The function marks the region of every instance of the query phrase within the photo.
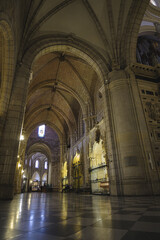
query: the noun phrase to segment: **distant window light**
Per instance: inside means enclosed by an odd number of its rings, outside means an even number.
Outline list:
[[[25,165],[27,165],[27,158],[25,161]]]
[[[40,127],[39,125],[38,132],[38,136],[40,137],[44,137],[45,133],[45,125],[41,125]]]
[[[155,0],[150,0],[151,4],[154,4],[152,5],[157,6],[157,2],[156,4]]]
[[[46,160],[44,167],[46,170],[48,166],[47,161]]]
[[[30,167],[31,165],[31,160],[30,158],[29,165]]]
[[[37,159],[35,163],[35,168],[39,168],[39,161]]]

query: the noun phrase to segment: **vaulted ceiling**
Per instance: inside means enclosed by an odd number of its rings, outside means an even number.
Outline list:
[[[94,95],[98,80],[97,74],[95,72],[87,63],[78,57],[68,53],[60,52],[52,52],[39,58],[34,62],[32,67],[33,75],[29,88],[26,108],[26,112],[24,126],[26,130],[27,130],[41,123],[53,123],[60,132],[64,135],[68,133],[72,134],[76,130],[79,113],[82,111],[82,106],[90,106],[93,110]]]
[[[110,70],[114,64],[117,64],[123,66],[127,60],[127,55],[131,41],[135,42],[132,47],[136,48],[136,34],[138,34],[140,24],[143,18],[146,9],[149,3],[149,0],[118,0],[100,0],[102,1],[92,0],[37,0],[35,1],[25,1],[26,6],[25,6],[27,15],[24,15],[25,19],[25,22],[23,38],[23,44],[22,48],[25,53],[30,44],[33,44],[36,39],[51,35],[62,35],[66,37],[72,36],[88,44],[100,52],[106,60]]]
[[[22,59],[28,49],[42,39],[51,36],[53,37],[62,36],[67,39],[74,38],[87,44],[101,55],[105,62],[109,72],[116,67],[124,67],[131,58],[135,60],[136,52],[136,40],[140,25],[144,15],[146,8],[150,0],[118,0],[103,0],[99,1],[95,0],[37,0],[35,1],[25,1],[26,14],[24,16],[25,23],[24,28],[23,39],[21,49],[21,55]],[[33,76],[29,86],[28,96],[24,124],[25,131],[31,132],[39,123],[45,123],[50,124],[61,136],[65,136],[74,132],[77,126],[78,115],[82,111],[84,117],[89,111],[93,114],[95,109],[94,104],[94,95],[97,90],[97,86],[100,80],[92,66],[75,53],[60,50],[58,51],[51,51],[44,55],[38,57],[32,64],[32,68]]]

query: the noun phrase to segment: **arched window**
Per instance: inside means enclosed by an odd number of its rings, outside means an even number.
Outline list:
[[[31,168],[31,158],[29,161],[29,165]]]
[[[35,163],[35,168],[39,168],[39,161],[37,159]]]
[[[48,164],[46,160],[45,162],[44,167],[46,170],[48,168]]]

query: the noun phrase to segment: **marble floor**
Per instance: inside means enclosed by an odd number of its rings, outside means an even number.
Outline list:
[[[160,240],[160,197],[136,197],[120,198],[104,196],[90,195],[85,195],[69,193],[26,193],[22,194],[16,195],[12,201],[0,201],[0,240],[4,239],[25,240],[81,240],[83,239],[100,240]]]

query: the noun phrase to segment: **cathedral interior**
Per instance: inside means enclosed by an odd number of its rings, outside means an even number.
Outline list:
[[[0,239],[32,239],[79,240],[84,239],[103,240],[160,240],[160,79],[160,0],[32,0],[0,0],[0,226]]]

